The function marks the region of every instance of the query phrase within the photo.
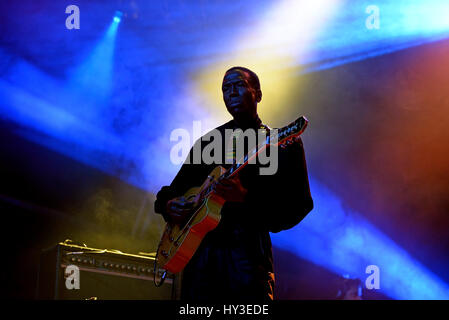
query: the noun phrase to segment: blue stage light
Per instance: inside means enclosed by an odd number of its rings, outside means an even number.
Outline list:
[[[121,18],[123,14],[121,11],[116,11],[113,20],[115,23],[119,23],[121,20]]]

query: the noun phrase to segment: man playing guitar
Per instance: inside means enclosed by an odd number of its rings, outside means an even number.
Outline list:
[[[216,228],[207,233],[182,272],[181,299],[201,301],[252,300],[264,301],[273,299],[274,279],[272,248],[269,232],[277,232],[291,228],[300,222],[313,209],[313,201],[310,193],[306,163],[302,142],[299,136],[286,144],[281,144],[278,150],[278,169],[273,175],[261,175],[256,164],[250,164],[228,179],[218,180],[212,191],[224,201],[221,211],[221,218]],[[222,84],[223,98],[227,109],[232,116],[232,120],[215,129],[224,135],[225,129],[257,130],[261,128],[270,129],[260,121],[257,111],[257,106],[262,97],[259,80],[256,74],[250,70],[242,67],[233,67],[226,72]],[[170,186],[165,186],[158,192],[154,210],[162,215],[168,224],[182,225],[190,218],[195,202],[183,196],[189,188],[201,185],[216,165],[186,161],[172,182]],[[201,139],[196,143],[200,143],[201,150],[208,144]],[[223,145],[223,155],[229,154],[228,146]],[[232,165],[223,160],[222,165],[225,169]],[[193,147],[187,158],[192,158]]]

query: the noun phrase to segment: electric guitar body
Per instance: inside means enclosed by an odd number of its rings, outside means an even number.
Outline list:
[[[205,235],[216,227],[220,221],[221,217],[221,209],[225,201],[215,193],[211,192],[195,207],[195,211],[192,216],[185,225],[167,224],[163,233],[158,250],[158,264],[163,268],[173,273],[177,273],[181,271],[192,257]],[[199,187],[194,187],[188,190],[184,196],[187,200],[197,200],[205,190],[225,172],[223,166],[217,166],[209,175],[205,182]]]

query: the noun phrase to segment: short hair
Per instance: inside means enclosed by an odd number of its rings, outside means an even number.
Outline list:
[[[226,71],[225,74],[225,75],[232,71],[239,70],[248,73],[250,77],[249,80],[250,83],[253,88],[257,90],[260,90],[260,82],[258,77],[256,73],[249,69],[244,67],[238,66],[234,66]]]

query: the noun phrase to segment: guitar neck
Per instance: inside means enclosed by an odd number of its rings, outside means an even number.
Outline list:
[[[267,136],[266,142],[254,148],[247,154],[245,156],[235,163],[219,177],[219,180],[224,179],[228,179],[235,175],[236,174],[242,169],[260,153],[270,144],[269,141],[270,136]]]
[[[242,158],[234,164],[224,173],[219,178],[219,180],[224,179],[229,179],[242,169],[252,160],[260,153],[266,149],[270,144],[274,145],[278,145],[294,138],[302,134],[307,126],[308,121],[303,115],[296,120],[288,125],[280,129],[274,129],[266,138],[264,142],[259,145],[255,147],[247,154]]]

